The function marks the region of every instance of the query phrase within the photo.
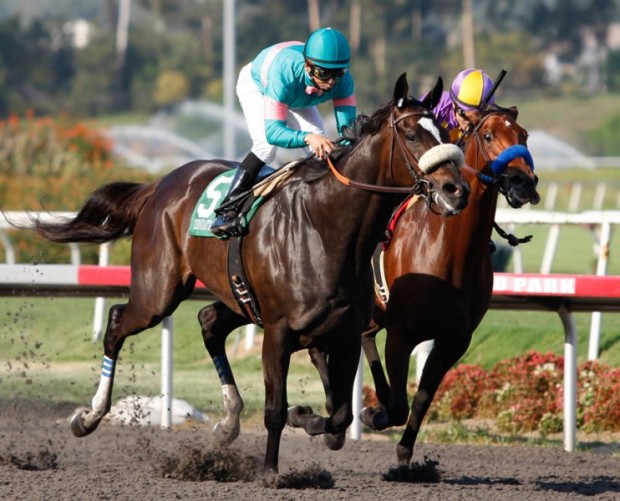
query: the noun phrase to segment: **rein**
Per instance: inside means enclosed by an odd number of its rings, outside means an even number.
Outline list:
[[[390,193],[404,193],[408,194],[415,190],[416,186],[408,188],[402,187],[393,187],[369,184],[358,182],[351,179],[341,174],[337,171],[330,158],[327,156],[327,163],[332,173],[339,182],[346,186],[354,187],[368,191]]]
[[[397,187],[377,185],[358,182],[351,179],[339,173],[333,164],[329,156],[327,158],[328,165],[335,178],[344,185],[354,187],[368,191],[387,193],[403,193],[408,194],[413,193],[419,195],[426,195],[424,188],[427,182],[423,178],[424,174],[420,168],[418,161],[406,148],[396,128],[396,124],[406,118],[413,116],[432,116],[432,112],[422,111],[417,112],[411,112],[401,115],[398,119],[394,120],[394,114],[390,114],[390,127],[393,132],[390,150],[390,174],[393,168],[394,146],[394,142],[397,142],[404,157],[407,168],[415,182],[414,186],[408,187]]]

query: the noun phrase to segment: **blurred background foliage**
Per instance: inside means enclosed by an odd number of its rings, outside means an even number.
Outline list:
[[[225,0],[131,0],[126,50],[119,52],[119,8],[124,0],[0,0],[0,208],[12,210],[77,210],[84,196],[106,182],[122,179],[141,181],[152,178],[145,171],[129,168],[111,154],[111,144],[99,130],[110,124],[144,122],[158,112],[170,110],[185,99],[223,102],[223,28]],[[498,95],[506,105],[519,104],[521,123],[554,133],[592,156],[620,156],[620,107],[614,105],[620,93],[620,49],[609,42],[613,29],[620,31],[620,0],[433,0],[308,0],[302,3],[285,0],[235,0],[236,71],[264,47],[283,40],[304,40],[314,27],[331,25],[347,34],[353,50],[352,64],[359,110],[371,112],[390,98],[396,77],[406,71],[412,95],[420,94],[431,88],[439,74],[447,85],[465,65],[468,41],[477,66],[496,76],[502,68],[509,71]],[[189,116],[179,121],[178,133],[195,141],[217,125],[206,125],[197,117]],[[42,246],[34,250],[24,248],[26,259],[47,260]],[[466,7],[471,8],[473,32],[471,37],[464,36]]]
[[[315,24],[335,26],[349,36],[353,50],[352,69],[356,77],[358,101],[364,110],[384,103],[397,76],[406,70],[412,88],[422,94],[440,74],[448,81],[463,67],[463,8],[468,3],[472,6],[475,64],[495,76],[504,67],[511,74],[501,87],[505,96],[554,95],[620,91],[620,51],[607,47],[609,28],[620,21],[620,0],[532,0],[516,2],[509,0],[341,0],[293,2],[286,0],[236,0],[236,61],[238,69],[264,47],[283,40],[304,40]],[[0,2],[0,117],[33,109],[36,114],[53,114],[65,111],[78,116],[94,116],[128,110],[154,111],[186,98],[222,101],[223,0],[132,0],[127,52],[121,62],[117,48],[118,1],[114,0],[4,0]],[[596,82],[592,82],[582,59],[593,51],[598,59]],[[546,70],[549,56],[563,70],[550,82]],[[79,20],[88,23],[87,41],[78,41]]]

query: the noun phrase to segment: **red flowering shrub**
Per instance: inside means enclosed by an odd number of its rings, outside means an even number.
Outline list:
[[[120,180],[142,182],[151,180],[152,176],[144,172],[126,167],[115,161],[112,155],[112,144],[101,131],[94,127],[64,117],[53,119],[49,117],[36,118],[30,113],[23,119],[12,114],[7,120],[0,120],[0,210],[59,211],[77,211],[88,195],[98,187],[108,182]],[[69,246],[47,242],[32,233],[10,231],[9,235],[14,244],[18,262],[67,262],[70,254]],[[82,251],[83,262],[96,262],[98,250],[97,246],[83,246]],[[4,248],[0,246],[0,262],[5,261]]]
[[[376,395],[374,389],[366,385],[364,385],[362,389],[362,407],[369,407],[374,408],[379,406],[379,402]]]
[[[556,432],[562,430],[563,394],[563,357],[550,353],[544,354],[529,352],[524,355],[498,363],[489,373],[489,378],[493,383],[492,390],[494,398],[485,400],[489,405],[489,411],[497,416],[497,425],[500,430],[514,432],[539,430],[544,433]]]
[[[429,412],[429,419],[447,420],[452,419],[465,419],[474,417],[480,400],[489,387],[488,375],[481,366],[461,364],[447,373],[438,389]]]
[[[13,114],[6,120],[0,120],[0,172],[4,174],[19,175],[35,175],[39,176],[54,175],[65,176],[79,174],[88,171],[112,167],[112,144],[101,132],[83,123],[73,121],[66,118],[54,119],[49,117],[35,118],[30,112],[23,120]]]
[[[500,362],[488,372],[477,366],[462,364],[449,371],[444,378],[438,390],[426,416],[429,421],[459,420],[474,417],[495,419],[498,430],[512,433],[532,431],[538,431],[543,435],[561,431],[563,426],[563,390],[564,360],[562,356],[529,352],[523,355]],[[587,432],[609,431],[614,432],[620,431],[620,368],[609,368],[596,362],[587,361],[578,367],[577,408],[578,427]],[[371,402],[374,394],[370,388],[365,387],[365,399]],[[409,390],[410,399],[416,391],[416,384],[411,384]]]
[[[588,361],[579,368],[578,375],[578,422],[583,431],[590,432],[608,431],[615,432],[620,431],[620,368],[609,368],[596,362]]]

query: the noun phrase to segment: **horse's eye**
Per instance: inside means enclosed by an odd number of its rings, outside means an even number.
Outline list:
[[[406,133],[405,136],[407,140],[413,142],[417,141],[417,136],[414,132],[410,131]]]
[[[489,132],[488,132],[484,134],[484,140],[487,142],[491,142],[493,138],[492,134]]]

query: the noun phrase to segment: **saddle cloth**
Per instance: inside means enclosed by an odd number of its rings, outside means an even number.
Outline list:
[[[195,207],[190,221],[189,234],[193,236],[210,237],[216,237],[209,229],[217,216],[215,211],[228,192],[236,169],[232,169],[217,176],[206,186]],[[252,194],[255,198],[250,207],[244,214],[244,225],[247,226],[252,217],[266,198],[292,174],[294,167],[299,161],[294,161],[277,170],[265,165],[259,173],[257,183],[253,189]]]

